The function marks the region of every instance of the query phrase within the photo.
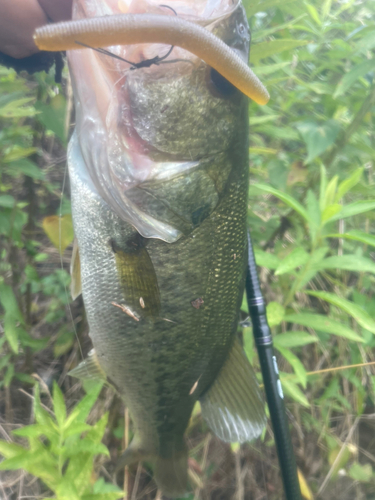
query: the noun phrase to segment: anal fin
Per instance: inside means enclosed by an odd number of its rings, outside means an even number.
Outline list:
[[[213,384],[200,400],[202,411],[202,415],[213,432],[221,439],[226,442],[238,442],[242,443],[259,437],[265,425],[266,420],[263,401],[255,374],[237,337],[229,356]]]
[[[68,372],[68,375],[75,377],[82,380],[90,380],[107,381],[105,373],[101,367],[97,359],[94,348],[89,353],[87,358],[80,363],[77,367]]]

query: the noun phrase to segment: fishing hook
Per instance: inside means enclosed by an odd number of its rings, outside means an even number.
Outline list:
[[[84,47],[89,48],[97,52],[114,58],[127,63],[131,65],[130,70],[134,70],[142,68],[147,68],[153,65],[158,65],[168,57],[171,53],[175,45],[172,45],[166,54],[162,57],[158,56],[135,63],[127,60],[105,49],[99,48],[94,48],[86,44],[81,42],[75,41],[75,43]],[[162,4],[158,6],[170,9],[177,17],[177,12],[171,7],[167,5]]]

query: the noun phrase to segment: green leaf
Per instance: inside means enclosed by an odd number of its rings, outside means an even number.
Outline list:
[[[297,290],[301,290],[308,282],[314,278],[318,271],[315,267],[315,264],[320,262],[325,256],[329,249],[328,247],[320,247],[311,254],[308,264],[303,270],[303,275],[299,277],[299,285]]]
[[[42,406],[40,401],[39,390],[39,386],[35,386],[34,405],[34,412],[37,423],[47,427],[50,428],[54,429],[55,428],[53,419],[51,417],[48,413]]]
[[[265,115],[261,116],[258,116],[250,117],[249,122],[251,127],[253,127],[258,124],[265,123],[269,121],[274,122],[281,116],[279,115]]]
[[[67,247],[73,242],[74,236],[74,232],[72,218],[71,214],[67,214],[60,217],[52,215],[44,218],[42,224],[44,230],[47,235],[51,241],[59,251],[61,255],[62,255]]]
[[[304,388],[306,388],[307,382],[307,374],[305,369],[303,365],[296,355],[289,350],[281,347],[276,348],[290,364],[292,367],[299,381]]]
[[[10,162],[4,165],[8,174],[14,176],[19,176],[19,174],[26,175],[34,179],[44,179],[45,177],[44,171],[40,169],[37,164],[26,158],[22,158],[17,160]]]
[[[273,341],[274,345],[277,349],[282,348],[290,348],[303,346],[312,343],[318,342],[317,338],[303,331],[291,331],[293,332],[288,332],[280,334],[273,336]]]
[[[10,315],[15,318],[15,320],[20,322],[20,323],[24,324],[23,316],[18,306],[16,298],[14,294],[11,286],[0,283],[0,301],[6,313]]]
[[[331,119],[320,125],[314,122],[305,122],[296,124],[297,127],[307,147],[308,156],[304,163],[307,164],[326,151],[335,141],[338,135],[340,128],[339,123],[335,120]]]
[[[362,62],[353,67],[348,73],[344,75],[344,76],[337,86],[333,96],[334,99],[344,94],[357,80],[365,75],[371,71],[373,71],[375,67],[375,59],[371,59]]]
[[[325,197],[327,185],[327,174],[326,169],[322,163],[320,166],[320,183],[319,200],[320,212],[322,212],[325,208]]]
[[[305,291],[306,294],[317,297],[338,307],[346,312],[350,315],[364,328],[368,330],[373,333],[375,333],[375,322],[368,313],[354,303],[347,300],[332,293],[320,291]]]
[[[326,237],[333,238],[342,238],[361,242],[361,243],[375,247],[375,236],[361,231],[353,230],[348,233],[339,234],[341,233],[330,234],[326,235]]]
[[[56,381],[54,381],[53,384],[53,404],[55,416],[60,428],[63,428],[65,422],[66,416],[66,408],[65,404],[64,397]]]
[[[91,429],[91,426],[87,424],[83,423],[74,423],[64,430],[64,438],[66,438],[74,435],[81,434]]]
[[[256,262],[258,266],[267,267],[265,268],[272,269],[276,269],[279,265],[281,261],[279,260],[277,256],[271,253],[263,251],[263,250],[256,248],[255,247],[254,251]]]
[[[70,425],[74,422],[78,423],[84,423],[86,420],[92,408],[95,403],[102,388],[103,384],[101,383],[96,383],[93,387],[88,394],[86,394],[82,400],[77,404],[68,417],[65,423],[64,429],[68,429]]]
[[[85,495],[81,496],[82,500],[116,500],[124,497],[124,492],[119,491],[117,492],[111,492],[92,494]]]
[[[5,336],[13,352],[16,354],[18,353],[18,333],[17,322],[15,318],[10,314],[6,312],[4,319],[4,330]]]
[[[270,75],[271,74],[290,65],[290,61],[285,61],[280,63],[274,64],[265,65],[257,67],[256,71],[258,76]]]
[[[253,359],[255,354],[254,345],[254,339],[252,329],[251,327],[247,327],[243,328],[243,342],[244,348],[246,355],[251,363]]]
[[[30,375],[24,373],[16,372],[14,375],[15,378],[20,381],[27,384],[34,385],[38,382]]]
[[[109,452],[107,448],[104,444],[90,441],[85,438],[75,442],[71,445],[66,443],[62,451],[63,452],[63,456],[67,458],[76,455],[80,453],[88,453],[93,456],[98,454],[102,454],[109,457]]]
[[[281,373],[280,376],[282,384],[283,390],[293,399],[297,402],[301,404],[302,406],[309,407],[310,405],[306,397],[299,387],[289,378],[290,374]]]
[[[347,326],[324,315],[305,313],[300,313],[296,314],[290,314],[284,317],[284,321],[285,321],[301,325],[319,331],[332,334],[358,342],[364,342],[364,339]]]
[[[257,65],[259,61],[266,58],[285,51],[294,49],[308,44],[309,42],[307,40],[283,39],[278,39],[269,41],[257,43],[251,47],[250,56],[251,63]]]
[[[275,272],[275,275],[281,275],[289,272],[297,268],[302,266],[309,260],[309,254],[302,247],[298,247],[293,250],[283,259],[278,267]]]
[[[325,191],[324,198],[324,206],[325,208],[333,204],[336,192],[338,180],[338,176],[336,174],[330,181],[327,186]]]
[[[15,206],[16,202],[15,198],[12,196],[8,194],[4,194],[6,195],[0,195],[0,207],[7,208],[12,208]]]
[[[263,147],[249,147],[249,151],[250,155],[254,154],[261,155],[273,155],[277,154],[278,150],[276,149],[269,148]]]
[[[355,272],[366,272],[375,273],[375,263],[371,260],[361,256],[355,255],[345,255],[341,256],[332,256],[327,258],[316,264],[314,267],[320,270],[325,269],[336,269],[347,270]]]
[[[311,17],[319,27],[322,23],[317,10],[313,5],[309,3],[305,3],[305,5]]]
[[[78,454],[70,458],[67,469],[65,475],[66,480],[72,481],[74,484],[79,494],[81,495],[91,490],[89,490],[91,484],[91,480],[93,469],[94,457],[90,454]]]
[[[321,222],[321,212],[320,208],[319,203],[313,191],[312,190],[308,190],[306,199],[306,203],[309,220],[310,230],[313,234],[313,240],[315,235],[316,231],[320,226]]]
[[[364,170],[364,168],[358,168],[353,172],[351,176],[350,176],[339,184],[336,195],[335,200],[336,203],[340,201],[345,194],[349,191],[356,185],[357,185],[361,178]]]
[[[5,118],[30,117],[35,115],[36,111],[34,107],[29,105],[34,101],[34,97],[24,97],[19,99],[14,100],[5,105],[0,108],[0,117]]]
[[[302,14],[294,19],[288,19],[285,23],[277,24],[276,25],[266,29],[262,29],[258,31],[254,31],[253,30],[251,40],[253,44],[260,39],[264,39],[275,33],[285,29],[289,29],[293,27],[293,25],[298,22],[306,16],[306,14]],[[288,65],[290,65],[290,61],[285,61],[285,62],[274,64],[275,69],[273,71],[268,69],[269,73],[268,74],[272,73],[281,68],[283,68]],[[260,67],[257,67],[257,75],[261,74],[264,75],[263,68],[262,69],[262,73],[259,72]],[[271,68],[268,65],[267,68]]]
[[[22,159],[32,154],[36,153],[37,149],[34,147],[23,147],[17,144],[16,144],[12,146],[12,148],[3,156],[2,161],[6,164],[17,160]]]
[[[59,483],[56,489],[56,495],[59,500],[81,500],[79,493],[75,485],[74,481],[68,480],[70,479],[65,476],[60,479]]]
[[[272,8],[277,7],[281,7],[285,5],[297,1],[295,0],[245,0],[243,2],[248,18],[258,12],[264,12]]]
[[[65,328],[64,326],[56,341],[53,350],[55,358],[59,357],[66,353],[73,345],[75,340],[75,332],[73,331],[66,330],[66,326]]]
[[[4,328],[5,336],[13,352],[17,354],[18,352],[18,339],[23,330],[22,325],[24,325],[24,318],[18,306],[17,300],[13,292],[12,287],[3,283],[0,283],[0,303],[5,311],[4,322]]]
[[[375,210],[375,200],[361,200],[348,205],[344,205],[341,211],[336,215],[331,218],[331,221],[334,221],[354,216],[365,212]]]
[[[16,444],[0,440],[0,454],[4,456],[6,458],[12,458],[17,456],[23,453],[28,450],[26,450],[21,446]]]
[[[293,197],[268,185],[266,185],[257,183],[252,186],[271,194],[275,196],[285,203],[294,210],[300,215],[307,221],[309,221],[309,217],[307,212],[303,206]]]
[[[372,468],[370,464],[365,464],[363,465],[356,462],[350,467],[349,472],[349,476],[356,481],[365,482],[365,483],[370,482],[373,478],[374,476]]]
[[[37,477],[41,478],[51,489],[54,489],[59,479],[59,475],[56,466],[54,466],[54,461],[53,456],[49,453],[40,445],[36,450],[32,451],[28,450],[24,450],[24,452],[12,458],[7,459],[0,463],[0,470],[12,470],[23,469]]]
[[[108,421],[108,412],[101,417],[101,418],[95,425],[91,427],[86,436],[87,439],[91,439],[93,441],[97,442],[101,441],[103,437],[106,430],[106,426]]]
[[[341,213],[342,209],[343,208],[341,204],[334,204],[327,206],[324,210],[322,214],[322,221],[324,224],[333,219],[334,216]]]
[[[41,436],[45,436],[49,438],[49,439],[58,437],[59,433],[54,429],[50,427],[39,424],[31,424],[33,425],[28,425],[12,431],[12,435],[13,434],[17,436],[32,438],[36,438]]]
[[[50,130],[61,140],[62,144],[66,144],[65,122],[66,102],[64,97],[62,94],[58,94],[50,100],[48,104],[39,101],[35,104],[35,108],[40,112],[37,116],[37,120],[41,122],[48,130]]]
[[[5,387],[9,387],[14,375],[15,370],[14,368],[14,364],[12,363],[8,365],[4,378],[3,382]]]
[[[367,51],[373,49],[375,46],[375,33],[374,24],[370,24],[370,25],[366,27],[365,26],[361,27],[363,28],[360,33],[361,37],[356,43],[356,47],[358,51],[360,51],[365,54]]]
[[[283,306],[277,302],[272,301],[267,305],[266,309],[268,322],[270,327],[278,325],[283,321],[283,318],[285,314],[285,310]]]
[[[113,484],[112,483],[108,483],[104,481],[104,478],[100,477],[95,483],[93,487],[93,493],[109,493],[114,492],[118,493],[120,492],[123,494],[119,488]]]
[[[7,354],[7,355],[0,357],[0,370],[1,370],[6,366],[8,365],[9,361],[11,358],[11,354]]]

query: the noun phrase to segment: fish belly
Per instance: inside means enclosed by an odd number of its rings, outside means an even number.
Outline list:
[[[228,355],[237,329],[238,313],[243,293],[246,256],[247,169],[246,155],[232,154],[233,165],[222,200],[214,212],[189,234],[172,244],[153,238],[144,243],[143,256],[147,253],[148,264],[154,274],[150,282],[159,295],[160,307],[155,309],[153,316],[142,316],[142,301],[147,304],[152,298],[138,297],[138,309],[134,304],[134,295],[126,284],[122,283],[116,255],[125,248],[125,253],[138,234],[134,228],[120,219],[99,196],[87,175],[77,138],[71,140],[69,159],[74,227],[80,251],[82,291],[92,340],[98,361],[112,384],[116,387],[128,406],[140,441],[148,442],[148,454],[168,457],[183,444],[183,436],[194,404],[211,385]],[[128,309],[141,312],[131,315]]]

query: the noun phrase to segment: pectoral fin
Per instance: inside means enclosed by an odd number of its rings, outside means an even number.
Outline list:
[[[115,255],[116,265],[126,304],[141,317],[146,317],[154,319],[158,317],[160,313],[160,298],[156,274],[150,257],[145,247],[140,247],[133,251],[129,252],[124,251],[112,244]]]
[[[89,353],[87,358],[80,363],[79,365],[72,370],[68,372],[68,375],[84,380],[92,380],[107,381],[105,373],[100,366],[95,353],[94,348]]]
[[[236,339],[229,356],[214,383],[201,400],[202,415],[214,433],[225,442],[245,442],[257,438],[261,433],[264,427],[266,419],[264,411],[264,405],[255,375],[238,339]]]
[[[70,268],[71,279],[70,290],[73,301],[82,293],[81,280],[80,258],[78,245],[77,238],[74,238],[73,244],[73,248],[71,261]]]

